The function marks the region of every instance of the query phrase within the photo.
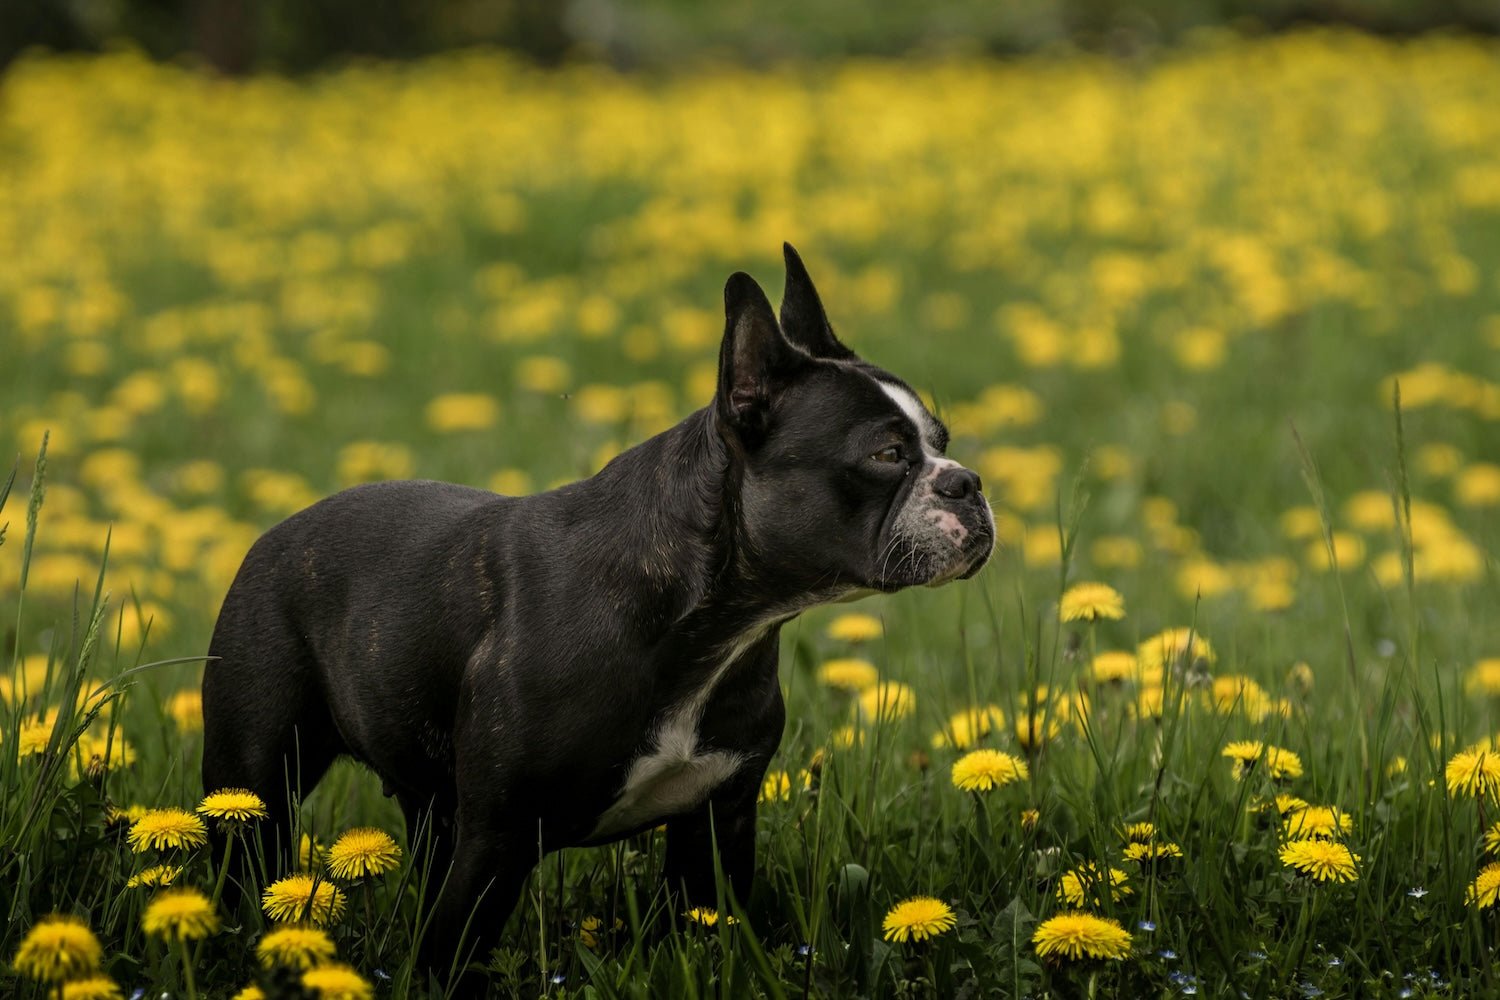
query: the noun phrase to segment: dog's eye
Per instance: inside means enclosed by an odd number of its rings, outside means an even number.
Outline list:
[[[885,463],[898,463],[903,461],[901,450],[899,446],[893,445],[874,453],[871,457],[874,461]]]

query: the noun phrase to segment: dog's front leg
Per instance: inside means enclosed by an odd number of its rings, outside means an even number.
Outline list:
[[[440,892],[422,942],[421,963],[445,982],[471,962],[486,960],[518,898],[534,862],[535,848],[528,849],[528,838],[519,831],[490,830],[466,823],[460,818],[451,868],[445,873],[433,871],[433,879]],[[470,974],[459,976],[453,996],[477,996],[482,988],[480,977]]]
[[[692,812],[668,821],[664,876],[670,893],[684,895],[688,907],[718,908],[716,866],[724,873],[726,891],[743,905],[748,901],[755,873],[755,833],[757,798],[765,766],[748,766],[712,793],[705,804]]]

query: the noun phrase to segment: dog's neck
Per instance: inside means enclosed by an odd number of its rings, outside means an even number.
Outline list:
[[[723,438],[712,408],[704,408],[673,427],[630,449],[631,461],[613,461],[593,477],[562,489],[577,517],[588,519],[627,504],[638,514],[622,527],[612,518],[613,530],[628,535],[604,540],[591,555],[600,572],[631,579],[635,593],[645,595],[642,625],[664,638],[669,630],[677,635],[725,636],[759,633],[813,605],[837,599],[837,595],[807,592],[797,583],[780,585],[756,573],[745,556],[746,542],[734,501],[744,461]]]

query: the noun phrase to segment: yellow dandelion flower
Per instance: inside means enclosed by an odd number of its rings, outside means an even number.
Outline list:
[[[1340,882],[1352,882],[1358,879],[1357,865],[1361,858],[1354,854],[1344,844],[1322,839],[1301,839],[1285,842],[1278,853],[1282,863],[1319,882],[1333,881]]]
[[[173,695],[167,703],[167,713],[174,721],[179,730],[185,733],[202,730],[202,703],[201,692],[197,690],[182,690]]]
[[[821,664],[818,670],[818,679],[822,684],[832,687],[857,692],[865,690],[875,685],[878,681],[878,672],[875,666],[868,661],[860,658],[847,657],[827,660]]]
[[[1476,878],[1467,888],[1465,898],[1466,904],[1477,909],[1486,909],[1494,906],[1500,897],[1500,863],[1491,863],[1480,870]]]
[[[1133,707],[1135,716],[1140,719],[1157,720],[1162,718],[1164,710],[1164,689],[1160,684],[1143,686],[1138,692]]]
[[[916,697],[914,689],[900,682],[882,682],[861,693],[858,699],[858,707],[862,718],[879,722],[890,722],[908,717],[915,711]]]
[[[169,890],[156,896],[148,906],[142,918],[142,924],[146,933],[152,936],[185,940],[198,940],[216,932],[219,926],[219,920],[211,901],[200,891],[190,888]]]
[[[54,709],[41,718],[24,720],[21,725],[17,743],[19,758],[43,753],[47,749],[58,712]]]
[[[1103,684],[1115,684],[1136,679],[1139,674],[1139,664],[1135,654],[1127,651],[1106,651],[1094,656],[1091,665],[1091,676],[1097,682]]]
[[[63,983],[61,989],[61,1000],[121,1000],[123,994],[119,985],[107,976],[96,975],[86,978],[73,980]]]
[[[1277,702],[1254,680],[1244,676],[1231,674],[1217,677],[1212,682],[1209,696],[1216,712],[1223,714],[1239,711],[1252,721],[1260,721],[1277,709]]]
[[[1277,794],[1273,798],[1264,800],[1257,805],[1252,805],[1251,811],[1275,811],[1280,817],[1285,817],[1297,811],[1308,807],[1310,803],[1299,797],[1288,794]]]
[[[1315,680],[1315,673],[1307,662],[1297,662],[1288,673],[1288,682],[1303,695],[1310,693],[1314,686]]]
[[[303,833],[299,839],[298,868],[303,871],[309,871],[323,864],[327,856],[327,846],[322,840]]]
[[[266,1000],[265,996],[260,987],[254,984],[250,984],[243,988],[233,996],[232,1000]]]
[[[1454,492],[1456,503],[1466,507],[1492,507],[1500,504],[1500,465],[1489,463],[1475,463],[1459,472],[1454,481]]]
[[[1095,582],[1084,582],[1071,587],[1062,595],[1059,605],[1059,617],[1063,622],[1080,620],[1094,622],[1103,619],[1117,620],[1123,618],[1125,613],[1123,596],[1107,584]]]
[[[833,742],[835,746],[846,749],[864,743],[864,733],[862,729],[854,725],[846,725],[835,731],[832,736]]]
[[[180,808],[149,810],[131,825],[127,838],[135,853],[142,853],[149,849],[163,850],[169,848],[193,848],[203,845],[207,839],[207,831],[202,819]]]
[[[1405,774],[1408,768],[1408,762],[1406,758],[1400,754],[1392,758],[1386,769],[1386,775],[1393,778]]]
[[[1082,959],[1119,960],[1129,956],[1131,948],[1131,936],[1117,921],[1081,912],[1067,912],[1055,915],[1039,924],[1031,939],[1041,958],[1077,960]]]
[[[1061,876],[1058,888],[1058,896],[1074,907],[1103,905],[1099,890],[1103,887],[1104,877],[1095,863],[1087,862]],[[1108,879],[1111,898],[1117,902],[1135,891],[1128,881],[1129,876],[1125,871],[1111,867],[1108,871]]]
[[[338,919],[345,907],[344,894],[334,885],[326,881],[317,881],[309,874],[299,873],[279,879],[263,891],[263,911],[274,920],[292,922],[305,920],[320,927]]]
[[[883,625],[880,619],[868,614],[858,613],[847,613],[834,618],[827,628],[826,633],[830,639],[851,643],[868,642],[883,636]]]
[[[488,429],[495,424],[499,416],[499,404],[489,395],[474,393],[452,393],[439,396],[430,401],[426,409],[426,420],[429,428],[440,433],[448,433]]]
[[[377,828],[364,827],[348,830],[338,838],[328,853],[328,869],[334,877],[347,880],[382,874],[397,867],[402,851],[389,834]]]
[[[155,865],[144,869],[127,880],[127,888],[162,888],[170,885],[182,874],[183,868],[166,865]]]
[[[1135,841],[1124,846],[1124,855],[1127,859],[1144,865],[1154,861],[1179,858],[1183,857],[1183,853],[1179,845],[1171,842]]]
[[[959,749],[968,749],[989,734],[1004,727],[1005,719],[1003,711],[997,705],[989,704],[969,708],[953,714],[949,719],[946,727],[932,737],[932,747],[939,748],[950,746]]]
[[[1034,808],[1021,810],[1019,821],[1021,828],[1025,831],[1030,831],[1035,829],[1039,822],[1040,818],[1040,811]]]
[[[144,816],[150,811],[149,807],[139,804],[124,806],[109,804],[105,810],[105,820],[108,825],[131,825]]]
[[[579,925],[578,936],[580,943],[591,950],[597,950],[603,926],[602,918],[592,915],[584,917]],[[617,925],[623,923],[617,920]]]
[[[707,907],[694,907],[682,915],[695,923],[705,926],[716,926],[721,916],[715,909]],[[731,915],[724,918],[726,925],[732,926],[738,924],[738,919]]]
[[[1015,725],[1017,744],[1028,753],[1034,752],[1061,734],[1064,725],[1053,712],[1043,709],[1017,718]]]
[[[302,984],[305,989],[312,991],[322,1000],[369,1000],[373,995],[372,986],[350,966],[335,963],[331,963],[309,969],[302,974]]]
[[[1157,831],[1155,825],[1150,822],[1137,822],[1125,825],[1121,830],[1121,837],[1127,842],[1145,842],[1154,839]]]
[[[790,799],[792,784],[790,776],[784,769],[768,772],[764,779],[758,801],[762,803],[777,801],[785,801]]]
[[[1251,773],[1258,763],[1263,764],[1268,775],[1274,780],[1299,777],[1303,772],[1300,757],[1293,752],[1257,741],[1238,741],[1227,744],[1220,755],[1230,758],[1233,763],[1233,775],[1237,781]]]
[[[256,947],[256,953],[263,967],[283,966],[303,970],[331,961],[335,956],[335,945],[325,932],[318,928],[293,925],[287,925],[275,929],[264,935]]]
[[[1291,839],[1301,839],[1314,838],[1335,839],[1342,834],[1351,832],[1353,825],[1351,817],[1334,806],[1305,806],[1290,813],[1285,819],[1285,828],[1286,836]]]
[[[32,979],[47,982],[58,982],[82,977],[97,970],[103,958],[102,946],[82,918],[67,913],[45,917],[37,922],[24,937],[11,964],[20,973]]]
[[[1500,752],[1481,746],[1461,751],[1448,761],[1445,770],[1445,780],[1448,791],[1452,794],[1461,794],[1477,797],[1494,795],[1500,791]]]
[[[1489,827],[1483,834],[1483,848],[1485,853],[1492,854],[1500,854],[1500,822],[1496,822]]]
[[[227,824],[234,823],[242,823],[266,818],[268,814],[266,805],[258,795],[245,789],[229,788],[215,791],[206,795],[195,811],[200,814]]]
[[[1176,665],[1185,660],[1190,662],[1201,659],[1213,663],[1215,655],[1209,642],[1200,634],[1189,628],[1183,627],[1164,630],[1140,643],[1137,652],[1138,661],[1144,671],[1160,670]]]
[[[72,753],[75,774],[96,780],[112,768],[127,767],[135,762],[136,754],[134,749],[118,732],[112,735],[98,735],[86,733],[76,741]]]
[[[956,918],[948,904],[932,897],[918,896],[909,898],[895,905],[886,915],[883,922],[884,940],[902,943],[910,941],[922,941],[953,929],[956,925]]]
[[[951,774],[952,784],[961,790],[974,792],[986,791],[1029,778],[1029,770],[1026,763],[1013,755],[992,749],[978,749],[967,754],[954,763]]]

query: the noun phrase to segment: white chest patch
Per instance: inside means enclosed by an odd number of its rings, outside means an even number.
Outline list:
[[[590,836],[591,840],[615,836],[691,810],[703,803],[713,789],[733,775],[746,762],[746,755],[734,751],[704,750],[699,746],[698,727],[704,709],[716,685],[741,654],[762,637],[767,626],[762,626],[739,638],[726,649],[723,659],[697,691],[670,710],[655,734],[655,748],[631,761],[619,798],[600,816]]]
[[[716,750],[700,752],[696,733],[697,716],[678,711],[659,732],[655,750],[632,761],[619,797],[599,819],[590,839],[610,837],[651,824],[663,818],[688,812],[700,805],[714,788],[730,777],[745,761],[740,753]]]

